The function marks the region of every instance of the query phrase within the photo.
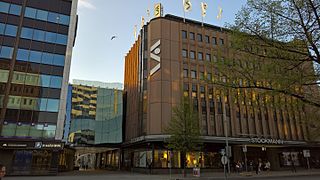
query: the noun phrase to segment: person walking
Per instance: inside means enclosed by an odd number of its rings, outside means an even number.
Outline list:
[[[0,164],[0,180],[5,176],[6,172],[6,167],[4,165]]]
[[[267,159],[267,162],[265,164],[265,169],[268,173],[269,172],[271,168],[271,164]]]
[[[295,164],[292,157],[291,156],[289,161],[291,162],[291,169],[293,173],[294,173],[298,172],[296,170]]]

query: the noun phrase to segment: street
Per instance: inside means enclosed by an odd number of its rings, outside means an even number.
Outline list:
[[[13,177],[6,177],[2,180],[90,180],[150,180],[148,179],[156,180],[162,180],[177,179],[181,179],[181,175],[176,174],[171,176],[166,174],[156,175],[151,175],[134,173],[119,171],[99,171],[83,172],[76,171],[72,172],[62,173],[57,176],[35,176]],[[241,179],[241,180],[246,179],[253,179],[276,180],[320,180],[320,171],[310,171],[310,173],[305,172],[296,173],[294,174],[290,172],[276,172],[268,174],[255,175],[248,177],[242,176],[238,174],[232,174],[228,179],[236,180]],[[193,180],[201,179],[206,180],[224,180],[223,173],[213,173],[211,174],[204,174],[199,178],[193,177],[190,173],[186,179]]]

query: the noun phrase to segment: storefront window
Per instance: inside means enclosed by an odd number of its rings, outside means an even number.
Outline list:
[[[186,156],[186,160],[187,168],[200,167],[204,167],[204,158],[203,153],[199,152],[194,152],[190,153],[187,153]]]
[[[220,159],[221,159],[221,154],[217,152],[206,152],[208,153],[204,153],[204,167],[207,168],[220,168],[222,167]]]
[[[292,164],[293,162],[295,166],[299,166],[301,165],[299,156],[299,152],[281,152],[283,153],[279,154],[280,158],[280,165],[283,167],[288,166],[292,166]]]

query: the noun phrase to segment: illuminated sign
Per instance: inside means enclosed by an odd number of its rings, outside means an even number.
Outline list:
[[[284,141],[280,139],[274,139],[258,138],[252,138],[248,141],[251,143],[256,144],[284,144]]]
[[[154,10],[154,16],[157,17],[162,17],[163,12],[163,8],[161,3],[157,3],[156,5],[155,3]]]

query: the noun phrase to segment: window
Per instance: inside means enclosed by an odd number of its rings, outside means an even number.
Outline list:
[[[33,35],[33,39],[39,41],[44,41],[45,36],[45,32],[40,30],[34,30]]]
[[[188,56],[188,51],[185,49],[183,49],[182,52],[182,57],[187,58]]]
[[[220,45],[224,45],[224,39],[220,38]]]
[[[197,78],[196,73],[196,71],[192,70],[191,73],[191,77],[192,79],[196,79]]]
[[[39,100],[39,110],[42,111],[46,111],[47,109],[48,99],[42,98]]]
[[[210,42],[210,37],[207,35],[205,35],[205,42],[209,44]]]
[[[47,103],[47,107],[46,111],[51,112],[58,112],[59,106],[59,100],[55,99],[48,99]]]
[[[12,36],[16,36],[17,32],[17,26],[7,24],[5,30],[5,35]]]
[[[184,82],[183,90],[185,91],[189,91],[189,84],[185,83]]]
[[[9,12],[9,8],[10,4],[9,3],[1,2],[0,3],[0,12],[4,13],[8,13]]]
[[[197,34],[197,38],[198,42],[202,42],[203,41],[202,38],[202,34]]]
[[[206,54],[206,61],[211,61],[211,54],[207,53]]]
[[[190,40],[195,40],[195,34],[192,32],[189,33]]]
[[[28,39],[32,39],[33,35],[33,30],[29,28],[24,28],[23,26],[21,33],[21,37],[24,38]]]
[[[60,24],[67,25],[69,25],[70,19],[70,17],[65,15],[60,15]]]
[[[50,87],[53,88],[59,88],[60,89],[62,85],[62,77],[56,76],[51,76],[51,80]]]
[[[57,34],[55,33],[50,32],[46,32],[45,35],[45,40],[46,42],[55,43],[56,42]]]
[[[58,34],[57,33],[57,38],[56,43],[59,44],[66,45],[67,43],[67,36],[66,35]]]
[[[47,75],[40,75],[40,82],[39,83],[41,84],[38,84],[42,87],[50,87],[51,76]]]
[[[188,77],[188,69],[184,69],[183,72],[183,77],[186,78]]]
[[[13,54],[13,49],[12,47],[2,46],[0,48],[0,58],[4,58],[11,59]]]
[[[53,12],[49,12],[48,15],[48,21],[54,23],[58,23],[60,18],[59,15],[59,14]]]
[[[213,59],[214,60],[212,61],[217,62],[217,58],[214,54]]]
[[[64,66],[65,60],[65,56],[61,55],[59,55],[55,54],[54,56],[53,65],[62,66]]]
[[[26,7],[25,11],[25,15],[24,16],[26,17],[35,19],[36,17],[36,9],[28,7]]]
[[[198,52],[198,60],[203,60],[203,53],[202,52]]]
[[[213,45],[217,45],[217,41],[216,37],[212,37],[212,41]]]
[[[46,64],[52,64],[53,62],[54,55],[50,53],[44,53],[43,52],[42,57],[41,63]]]
[[[43,20],[43,21],[47,21],[48,17],[48,12],[43,10],[37,10],[36,19]]]
[[[190,59],[195,59],[195,51],[190,51]]]
[[[26,61],[28,61],[29,57],[29,51],[27,50],[22,49],[18,49],[17,58],[17,60]]]
[[[197,85],[193,84],[192,87],[192,92],[197,92]]]
[[[9,14],[11,14],[15,15],[20,16],[21,12],[21,6],[13,4],[11,4],[10,7]]]
[[[210,80],[212,79],[212,77],[211,73],[207,73],[207,79]]]
[[[30,51],[29,61],[31,62],[40,63],[41,63],[41,59],[42,53],[37,51]]]
[[[204,78],[204,72],[200,72],[199,76],[200,80],[203,80]]]
[[[187,31],[184,31],[183,29],[182,34],[182,39],[187,39]]]
[[[1,23],[0,24],[0,34],[4,34],[5,28],[5,24]]]

